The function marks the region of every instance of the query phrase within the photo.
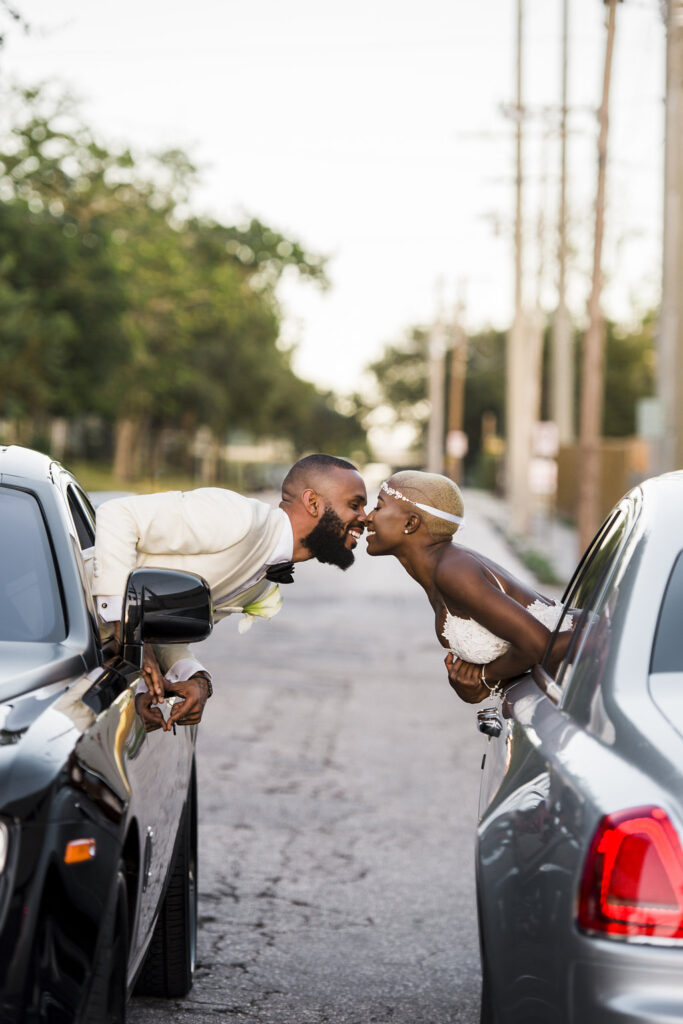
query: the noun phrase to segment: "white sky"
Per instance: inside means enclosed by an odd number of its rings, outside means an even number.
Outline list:
[[[311,286],[286,282],[281,295],[287,312],[286,337],[298,343],[295,366],[300,374],[343,393],[360,386],[363,367],[411,325],[434,317],[439,279],[447,309],[463,294],[468,328],[507,324],[512,306],[512,127],[499,106],[513,101],[516,0],[345,0],[344,5],[318,0],[193,0],[117,0],[116,5],[77,0],[14,0],[36,30],[27,38],[12,29],[0,58],[0,73],[26,84],[57,77],[83,99],[83,114],[105,144],[127,143],[139,149],[185,148],[203,170],[195,208],[229,222],[253,215],[328,256],[333,288],[322,296]],[[627,0],[618,7],[610,148],[606,312],[622,320],[659,300],[660,272],[664,57],[664,29],[657,0]],[[531,113],[527,151],[528,298],[535,298],[538,259],[534,240],[540,205],[545,208],[546,230],[542,301],[552,310],[559,151],[556,137],[546,138],[541,109],[559,104],[561,0],[526,0],[525,91]],[[603,0],[570,0],[571,205],[573,254],[569,300],[576,317],[584,314],[591,258],[590,231],[595,184],[596,118],[601,88],[605,33]]]

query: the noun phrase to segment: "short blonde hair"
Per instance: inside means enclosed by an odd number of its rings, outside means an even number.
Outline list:
[[[440,474],[431,473],[414,470],[403,470],[392,475],[391,482],[406,498],[426,504],[445,512],[462,517],[464,513],[464,504],[461,492],[456,483],[449,478]],[[458,524],[441,519],[421,510],[416,510],[423,520],[430,535],[436,538],[452,537],[458,529]]]

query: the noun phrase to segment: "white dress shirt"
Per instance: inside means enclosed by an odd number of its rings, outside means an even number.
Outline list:
[[[282,519],[281,528],[275,546],[260,570],[241,585],[238,589],[221,598],[216,607],[226,604],[233,604],[238,595],[247,591],[265,576],[266,569],[271,566],[291,561],[293,556],[294,539],[290,519],[282,509],[276,509]],[[102,622],[113,622],[121,620],[122,613],[123,597],[99,595],[96,599],[98,614]],[[166,674],[167,680],[172,683],[185,681],[199,671],[207,671],[199,661],[193,658],[182,658],[173,665]],[[140,689],[145,690],[147,686],[142,682]]]

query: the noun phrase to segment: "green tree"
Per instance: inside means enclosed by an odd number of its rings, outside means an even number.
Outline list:
[[[412,327],[398,343],[386,346],[381,358],[367,367],[374,377],[380,404],[391,408],[395,423],[407,423],[414,427],[419,449],[424,452],[429,411],[428,396],[429,365],[428,360],[429,331],[424,328]],[[499,423],[503,419],[504,407],[505,339],[503,332],[487,331],[469,338],[465,390],[465,431],[470,439],[466,466],[471,468],[478,459],[481,443],[481,423],[483,413],[493,413]],[[446,382],[450,373],[450,352],[446,361]],[[366,422],[371,410],[365,409]],[[444,403],[448,402],[445,392]]]
[[[636,430],[635,416],[638,400],[655,392],[655,348],[656,314],[648,313],[639,324],[627,328],[606,322],[606,362],[603,431],[607,437],[631,436]],[[505,403],[506,333],[491,329],[469,337],[465,391],[465,431],[468,435],[469,449],[465,464],[470,481],[477,476],[482,450],[482,418],[485,413],[493,414],[500,433],[504,431]],[[428,414],[428,335],[425,329],[413,328],[398,343],[387,346],[381,357],[367,368],[374,376],[380,404],[391,408],[396,422],[408,422],[414,425],[423,447]],[[542,406],[546,417],[548,406],[547,359]],[[581,339],[577,334],[575,349],[578,368],[581,357]],[[371,410],[365,409],[366,422]],[[546,332],[546,350],[550,333]],[[448,357],[446,365],[448,380],[449,364]],[[578,415],[578,392],[575,401]]]
[[[229,229],[205,218],[179,222],[175,216],[179,182],[184,185],[176,154],[171,154],[176,170],[173,189],[162,192],[157,188],[149,199],[140,186],[119,212],[115,236],[120,240],[119,268],[126,292],[127,308],[123,321],[131,356],[116,378],[117,403],[122,413],[117,428],[117,470],[122,477],[131,474],[127,457],[140,451],[151,428],[154,434],[164,427],[181,425],[189,434],[200,425],[208,425],[216,437],[237,425],[258,435],[274,432],[290,437],[299,420],[300,410],[283,406],[279,396],[293,386],[296,379],[290,365],[290,355],[278,347],[281,316],[274,289],[281,274],[301,260],[303,276],[324,284],[323,267],[300,248],[254,222],[243,229]]]
[[[379,401],[375,404],[389,408],[395,424],[402,423],[414,428],[418,449],[424,448],[429,414],[428,393],[428,357],[429,331],[422,327],[416,326],[407,330],[402,338],[395,343],[387,345],[379,359],[369,365],[367,370],[373,375]],[[366,423],[370,420],[373,409],[368,405],[364,411]]]
[[[633,435],[636,431],[636,411],[638,400],[656,394],[656,341],[657,319],[655,312],[649,312],[640,323],[628,329],[607,321],[606,328],[605,372],[605,399],[603,413],[603,434],[608,437],[621,437]]]
[[[36,89],[12,94],[12,101],[3,110],[13,115],[0,155],[0,238],[3,256],[0,264],[3,340],[0,358],[4,370],[0,400],[3,411],[40,418],[49,414],[71,415],[82,410],[85,396],[90,396],[90,411],[103,412],[107,408],[102,384],[125,352],[118,321],[124,302],[112,257],[112,245],[102,211],[105,171],[116,160],[97,147],[85,130],[73,122],[71,103],[64,98],[55,104]]]
[[[143,455],[150,459],[164,430],[171,428],[190,438],[199,426],[208,427],[216,438],[237,427],[259,436],[268,434],[340,444],[343,436],[356,440],[362,432],[357,417],[345,417],[335,408],[331,397],[295,377],[290,354],[279,346],[281,315],[276,288],[283,275],[294,273],[322,288],[327,284],[323,259],[255,219],[239,227],[186,215],[197,172],[185,153],[175,150],[155,156],[109,151],[92,137],[69,98],[34,89],[15,92],[3,109],[5,124],[0,147],[0,238],[4,255],[0,267],[0,367],[3,371],[0,410],[5,416],[73,416],[93,412],[116,421],[116,465],[122,477],[130,476]]]
[[[468,437],[469,446],[465,462],[465,471],[471,482],[493,487],[496,469],[496,458],[483,449],[482,424],[485,415],[493,416],[497,434],[503,433],[505,418],[505,390],[506,336],[504,332],[492,329],[478,333],[469,339],[465,391],[464,414],[464,430]]]
[[[8,24],[20,27],[27,34],[30,28],[29,24],[15,5],[7,0],[0,0],[0,51],[6,42],[6,33]]]

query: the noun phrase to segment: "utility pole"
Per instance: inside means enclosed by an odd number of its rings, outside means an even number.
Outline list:
[[[427,471],[435,473],[444,473],[444,442],[445,420],[444,412],[445,396],[445,347],[443,315],[443,301],[442,297],[443,285],[440,280],[437,287],[437,317],[431,328],[429,336],[429,362],[428,395],[430,406],[430,412],[428,426],[427,457]]]
[[[506,402],[506,460],[507,496],[510,507],[511,524],[516,533],[528,533],[530,521],[529,468],[531,441],[531,429],[530,414],[525,397],[528,383],[527,326],[523,305],[523,239],[522,168],[523,98],[522,60],[523,56],[523,0],[517,0],[517,45],[515,123],[515,166],[514,285],[514,319],[507,341]]]
[[[451,332],[451,356],[449,390],[447,442],[446,446],[447,462],[446,468],[448,476],[457,483],[461,483],[462,469],[462,461],[467,451],[467,440],[464,430],[464,399],[467,361],[467,337],[463,324],[463,302],[458,300]]]
[[[527,379],[525,399],[525,407],[528,411],[529,430],[530,457],[534,455],[534,431],[541,414],[541,395],[543,346],[546,323],[542,302],[546,249],[545,241],[546,237],[545,222],[547,175],[549,164],[547,151],[549,147],[551,132],[547,127],[541,153],[542,165],[540,173],[541,193],[538,210],[536,231],[538,256],[537,261],[536,290],[534,306],[527,315],[526,346]],[[532,508],[536,500],[531,496]]]
[[[558,227],[558,303],[553,323],[552,338],[551,415],[557,426],[560,444],[570,444],[574,439],[574,366],[571,321],[566,303],[567,225],[567,129],[568,107],[568,22],[569,0],[563,0],[562,31],[562,85],[560,127],[560,193]]]
[[[663,288],[659,335],[658,368],[658,391],[663,413],[664,427],[660,456],[660,472],[683,468],[683,300],[681,294],[681,282],[683,271],[683,0],[667,0],[665,14],[667,38],[665,174],[663,252]]]
[[[586,548],[598,527],[600,519],[600,451],[604,382],[604,326],[601,314],[602,262],[609,103],[609,98],[617,3],[622,0],[604,0],[607,10],[607,32],[602,97],[599,113],[598,166],[592,282],[588,306],[589,322],[584,344],[582,375],[581,416],[579,445],[578,520],[580,550]]]

